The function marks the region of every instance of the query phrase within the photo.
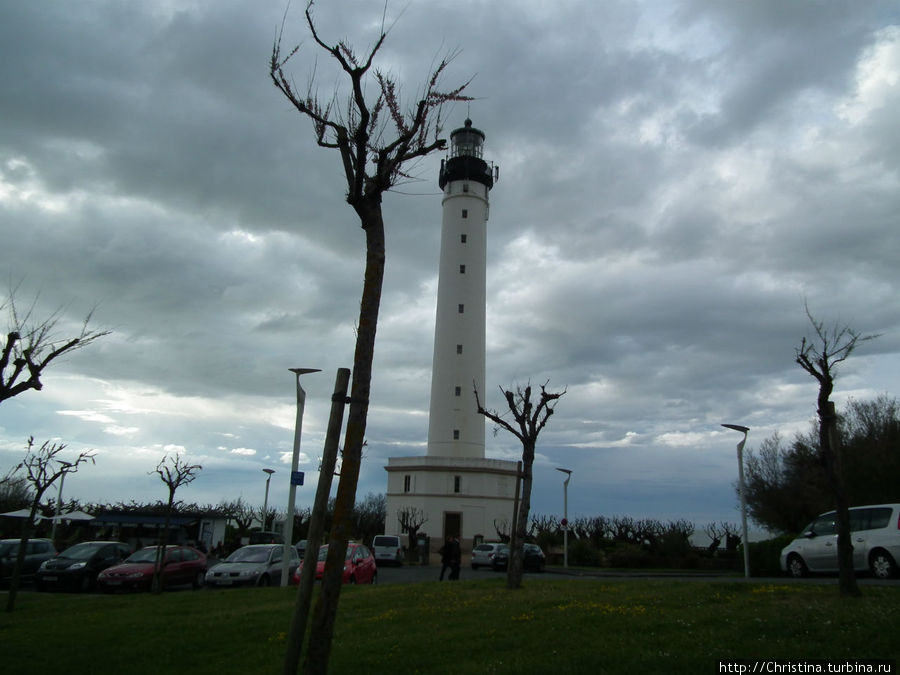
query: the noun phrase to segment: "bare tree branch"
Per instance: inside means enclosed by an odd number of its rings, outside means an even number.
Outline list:
[[[0,355],[0,402],[31,390],[40,390],[44,387],[41,378],[44,369],[64,354],[78,350],[107,335],[110,331],[98,331],[87,328],[93,316],[93,309],[83,320],[80,332],[76,336],[60,338],[55,333],[59,318],[59,310],[39,322],[32,319],[37,298],[24,313],[20,312],[15,300],[15,287],[0,305],[0,311],[7,310],[8,329]]]

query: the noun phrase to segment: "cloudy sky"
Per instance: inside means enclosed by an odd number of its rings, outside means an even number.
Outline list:
[[[749,448],[772,434],[806,430],[815,413],[816,383],[793,362],[795,346],[811,331],[803,303],[821,320],[882,336],[863,345],[840,369],[835,401],[898,393],[900,372],[900,9],[895,2],[496,0],[459,2],[332,0],[315,6],[321,33],[329,43],[346,38],[362,52],[376,41],[384,15],[391,29],[378,63],[400,81],[410,106],[436,58],[458,51],[443,81],[447,87],[468,80],[474,102],[445,109],[448,133],[469,115],[486,134],[486,156],[501,168],[491,196],[488,283],[488,404],[500,406],[499,387],[530,382],[568,390],[542,437],[535,466],[534,512],[562,514],[562,477],[554,467],[570,467],[569,514],[737,521],[735,433],[719,427],[723,421],[751,426]],[[150,473],[165,453],[181,452],[204,470],[178,497],[204,503],[239,497],[262,504],[266,467],[275,468],[269,503],[285,503],[294,418],[293,366],[321,368],[323,373],[304,376],[307,399],[299,504],[311,504],[335,371],[352,365],[365,239],[344,197],[339,157],[315,145],[309,123],[294,112],[268,79],[268,59],[286,7],[284,0],[8,1],[0,2],[0,269],[3,285],[41,318],[59,310],[59,335],[71,334],[93,308],[93,326],[112,334],[48,369],[44,388],[0,405],[0,471],[19,461],[27,436],[68,442],[67,454],[95,448],[97,461],[66,481],[66,495],[90,502],[164,499],[163,483]],[[415,177],[384,199],[388,257],[361,492],[385,492],[387,457],[425,454],[441,211],[437,154],[412,167]],[[316,67],[319,94],[328,99],[339,79],[305,32],[301,1],[287,12],[285,44],[303,43],[292,65],[301,89]],[[516,459],[514,439],[487,429],[488,457]]]

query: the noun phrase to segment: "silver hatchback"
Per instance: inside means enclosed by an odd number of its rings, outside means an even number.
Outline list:
[[[900,504],[884,504],[850,508],[850,526],[854,569],[858,571],[869,571],[875,578],[891,578],[897,575],[897,562],[900,558]],[[836,511],[830,511],[819,516],[804,529],[803,533],[782,550],[780,558],[781,569],[796,577],[804,576],[810,572],[838,572]]]
[[[506,557],[498,560],[498,554],[506,554],[508,551],[508,545],[500,542],[488,542],[477,545],[473,550],[471,561],[471,569],[476,570],[480,567],[490,567],[493,569],[501,569],[506,563]]]

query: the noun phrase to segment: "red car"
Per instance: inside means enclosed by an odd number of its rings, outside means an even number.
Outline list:
[[[137,550],[122,563],[103,570],[97,577],[97,586],[106,592],[120,589],[149,590],[151,586],[157,551],[156,545]],[[191,583],[195,589],[203,584],[207,567],[206,555],[191,547],[175,545],[167,545],[163,564],[162,579],[164,588]]]
[[[366,546],[358,543],[348,542],[343,573],[343,583],[358,584],[377,584],[377,568],[374,556]],[[328,545],[323,545],[319,550],[315,579],[322,580],[328,549]],[[304,563],[302,561],[291,577],[291,583],[295,585],[299,584],[300,574]]]

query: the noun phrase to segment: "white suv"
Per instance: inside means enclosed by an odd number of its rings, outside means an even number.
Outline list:
[[[898,570],[896,561],[900,558],[900,504],[886,504],[850,508],[851,541],[853,548],[853,564],[856,571],[870,571],[874,577],[883,579],[895,576]],[[804,529],[803,533],[782,550],[780,559],[781,569],[796,577],[804,576],[809,572],[838,572],[836,511],[831,511],[819,516]]]
[[[372,545],[374,556],[377,564],[386,563],[401,566],[403,561],[404,549],[400,537],[396,535],[378,535],[374,537]]]

